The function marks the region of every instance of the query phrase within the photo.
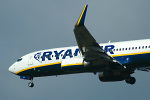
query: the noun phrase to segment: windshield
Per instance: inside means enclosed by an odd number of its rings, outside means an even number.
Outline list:
[[[18,62],[22,60],[22,58],[20,58],[16,61]]]

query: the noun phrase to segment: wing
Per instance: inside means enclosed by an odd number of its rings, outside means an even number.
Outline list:
[[[124,66],[121,64],[116,60],[107,54],[100,46],[93,37],[84,25],[84,22],[85,18],[88,5],[85,5],[85,6],[79,18],[79,19],[76,24],[74,30],[75,37],[80,51],[84,59],[84,60],[88,61],[92,61],[96,64],[94,65],[101,66],[110,66],[111,68],[120,70],[124,69]]]
[[[148,72],[149,72],[150,68],[150,67],[145,67],[143,68],[137,68],[137,70]]]

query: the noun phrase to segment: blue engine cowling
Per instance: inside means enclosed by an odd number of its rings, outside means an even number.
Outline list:
[[[20,79],[31,80],[31,77],[29,76],[20,76]]]

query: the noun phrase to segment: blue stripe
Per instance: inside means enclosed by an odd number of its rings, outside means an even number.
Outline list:
[[[143,67],[150,66],[150,53],[146,53],[146,54],[130,55],[125,56],[113,57],[122,64],[127,67]]]

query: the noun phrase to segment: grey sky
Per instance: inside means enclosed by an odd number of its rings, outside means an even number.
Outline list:
[[[77,45],[74,37],[73,30],[74,26],[78,19],[85,4],[89,4],[86,17],[85,22],[86,27],[99,43],[109,42],[109,40],[114,41],[120,41],[140,39],[146,39],[150,37],[150,1],[148,0],[85,0],[30,0],[0,0],[0,49],[1,53],[0,70],[0,80],[1,78],[0,87],[0,99],[3,100],[69,100],[67,99],[76,100],[117,100],[115,99],[126,100],[134,99],[138,100],[150,98],[150,86],[149,88],[150,80],[150,73],[142,72],[138,71],[132,76],[135,76],[138,82],[134,85],[127,85],[124,81],[120,82],[114,82],[106,83],[100,82],[97,75],[89,74],[79,74],[59,76],[57,78],[54,76],[38,78],[34,78],[35,87],[31,89],[27,85],[28,81],[24,80],[20,80],[19,77],[8,72],[8,67],[12,64],[20,57],[28,53],[38,50],[60,47],[71,46]]]

